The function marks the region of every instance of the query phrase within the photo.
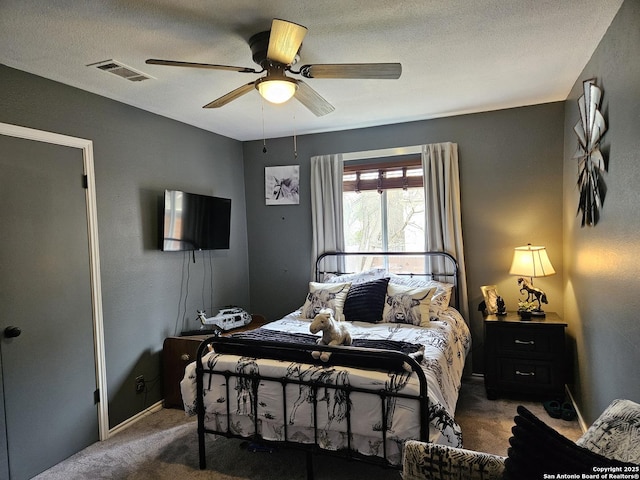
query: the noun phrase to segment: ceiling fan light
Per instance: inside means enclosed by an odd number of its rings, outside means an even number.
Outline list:
[[[272,103],[279,104],[288,101],[296,93],[297,85],[295,81],[291,79],[278,79],[276,80],[264,80],[258,83],[257,87],[262,97]]]

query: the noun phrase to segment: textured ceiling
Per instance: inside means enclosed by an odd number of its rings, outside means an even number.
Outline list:
[[[45,77],[239,140],[249,140],[357,128],[564,100],[617,12],[623,0],[261,0],[93,0],[1,0],[0,5],[0,63]],[[259,76],[255,74],[161,66],[144,64],[147,57],[259,68],[252,61],[247,39],[253,34],[270,28],[271,18],[280,18],[304,25],[309,29],[302,47],[300,65],[314,63],[401,62],[404,70],[399,80],[358,80],[314,79],[304,80],[335,107],[335,111],[323,117],[316,117],[295,100],[276,106],[263,102],[256,90],[219,109],[202,109],[203,105]],[[87,65],[113,59],[154,78],[140,82],[131,82]]]

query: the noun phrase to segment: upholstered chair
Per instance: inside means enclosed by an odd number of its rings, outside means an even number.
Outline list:
[[[518,478],[518,472],[531,471],[532,467],[548,472],[560,465],[564,466],[573,464],[580,465],[618,465],[622,462],[638,465],[640,461],[640,404],[627,400],[615,399],[576,443],[572,442],[544,424],[525,409],[519,407],[507,457],[457,448],[411,440],[405,443],[402,475],[404,480],[496,480]]]

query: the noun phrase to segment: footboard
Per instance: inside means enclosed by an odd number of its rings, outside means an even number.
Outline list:
[[[202,343],[198,351],[196,365],[198,434],[200,469],[206,469],[205,434],[211,434],[289,446],[305,450],[309,463],[311,453],[321,452],[360,461],[401,469],[401,462],[390,460],[387,444],[394,407],[398,404],[410,403],[411,414],[416,416],[419,433],[417,440],[429,441],[429,409],[427,380],[424,371],[414,358],[399,352],[378,349],[285,343],[225,337],[211,337]],[[210,344],[216,352],[231,352],[244,358],[257,357],[261,359],[284,360],[283,364],[310,367],[314,372],[335,371],[351,366],[351,360],[356,360],[356,365],[379,363],[381,358],[388,360],[389,364],[403,365],[406,371],[400,377],[417,379],[417,387],[408,392],[394,385],[378,381],[365,386],[352,382],[340,382],[318,375],[308,377],[269,373],[275,369],[233,368],[216,361],[203,361]],[[357,398],[357,405],[362,403],[362,395],[374,397],[379,404],[380,418],[374,422],[382,439],[379,451],[372,455],[364,454],[353,446],[355,416],[364,414],[353,408],[353,397]],[[327,411],[319,407],[320,400],[325,401],[329,390],[340,399],[341,437],[345,441],[340,449],[328,449],[323,446],[326,424],[320,427],[319,418],[326,422]],[[291,389],[304,390],[311,414],[309,428],[312,433],[300,441],[300,432],[291,432],[293,422],[291,412],[299,405],[292,405]],[[312,351],[325,351],[333,353],[331,368],[322,364],[316,366],[296,363],[292,359],[302,352],[307,352],[310,360]],[[239,408],[238,385],[246,386],[246,418],[251,420],[251,425],[239,429],[232,421],[234,408]],[[211,390],[212,381],[220,388],[217,397],[223,411],[216,415],[216,421],[211,421],[205,405],[205,393]],[[265,439],[265,419],[269,419],[269,432],[278,431],[278,440]],[[266,403],[277,406],[280,412],[267,414],[259,409]],[[262,398],[261,386],[266,383],[276,387],[269,390],[268,399]],[[280,398],[274,402],[274,389]],[[335,415],[336,403],[329,415]],[[398,436],[399,432],[393,431],[393,437]],[[308,475],[313,475],[308,464]]]

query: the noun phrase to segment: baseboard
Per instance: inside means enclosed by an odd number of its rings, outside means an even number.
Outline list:
[[[113,428],[109,430],[109,437],[124,430],[138,421],[151,414],[161,410],[163,407],[163,401],[161,400],[135,415],[126,420]]]
[[[572,405],[576,412],[579,425],[583,433],[587,432],[588,427],[582,415],[568,386],[569,385],[565,385],[565,391]]]

